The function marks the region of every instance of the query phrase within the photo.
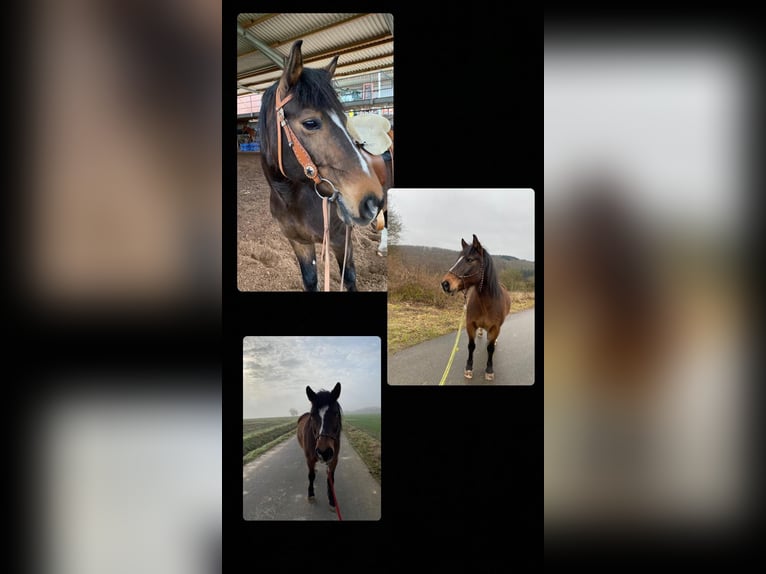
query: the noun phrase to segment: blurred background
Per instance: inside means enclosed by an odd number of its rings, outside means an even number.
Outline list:
[[[14,67],[6,104],[13,135],[8,173],[12,174],[6,232],[10,248],[6,316],[11,318],[9,389],[15,391],[9,435],[18,463],[12,467],[14,502],[20,506],[16,535],[22,561],[14,571],[42,573],[208,573],[221,571],[221,434],[222,150],[221,146],[222,2],[192,1],[36,0],[13,8],[5,17],[4,54]]]
[[[610,17],[592,21],[546,17],[544,52],[544,381],[545,539],[546,557],[565,557],[576,550],[649,549],[693,548],[698,557],[712,550],[738,548],[755,538],[753,527],[760,498],[757,459],[754,369],[751,277],[760,157],[755,126],[762,103],[762,54],[745,27],[723,24],[699,26],[684,20]]]

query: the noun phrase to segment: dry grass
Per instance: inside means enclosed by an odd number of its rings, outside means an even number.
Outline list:
[[[452,297],[442,294],[443,298],[448,302],[444,308],[421,303],[395,302],[388,301],[388,351],[393,354],[403,349],[428,340],[456,331],[460,323],[463,309],[463,297],[459,294]],[[535,303],[535,292],[513,292],[511,314],[534,307]]]

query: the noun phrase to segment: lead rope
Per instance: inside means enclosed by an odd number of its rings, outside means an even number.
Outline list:
[[[337,499],[334,488],[334,483],[332,475],[328,467],[328,478],[330,485],[333,497],[334,504],[337,516],[339,521],[342,521],[342,519]]]
[[[288,94],[283,100],[277,90],[275,96],[275,106],[279,121],[277,129],[277,144],[279,167],[282,174],[287,177],[284,171],[282,161],[282,131],[279,127],[283,128],[289,145],[302,167],[307,178],[314,182],[315,192],[322,197],[323,220],[324,224],[321,254],[325,267],[324,291],[330,291],[329,246],[329,221],[330,217],[329,210],[329,200],[335,198],[338,192],[332,182],[321,177],[316,166],[308,153],[296,136],[287,122],[284,113],[284,105],[292,99],[293,94]],[[350,232],[348,224],[346,230],[346,236],[339,291],[343,291],[344,284],[343,280],[345,269]],[[318,193],[317,186],[324,180],[335,190],[331,198]]]
[[[324,291],[330,291],[330,275],[329,254],[330,232],[329,221],[330,217],[329,208],[329,201],[327,197],[323,197],[322,202],[323,218],[324,222],[322,246],[320,252],[325,269],[324,282]],[[344,249],[344,253],[340,281],[339,291],[344,291],[344,279],[348,248],[350,237],[350,226],[346,225],[346,231]]]

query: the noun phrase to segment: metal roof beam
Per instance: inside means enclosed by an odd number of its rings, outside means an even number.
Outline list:
[[[237,32],[250,43],[259,50],[277,65],[280,69],[284,69],[285,65],[285,57],[271,48],[270,46],[259,39],[250,31],[245,29],[238,23],[237,26]]]
[[[255,93],[259,93],[258,90],[253,89],[238,82],[237,84],[237,88],[240,89],[250,92]]]

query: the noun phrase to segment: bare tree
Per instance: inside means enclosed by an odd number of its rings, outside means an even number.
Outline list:
[[[404,227],[400,218],[395,210],[389,207],[387,212],[388,226],[388,243],[391,245],[398,245],[400,239],[400,235]]]
[[[289,411],[290,415],[292,416],[296,416],[298,415],[298,411],[294,408],[290,408]]]

